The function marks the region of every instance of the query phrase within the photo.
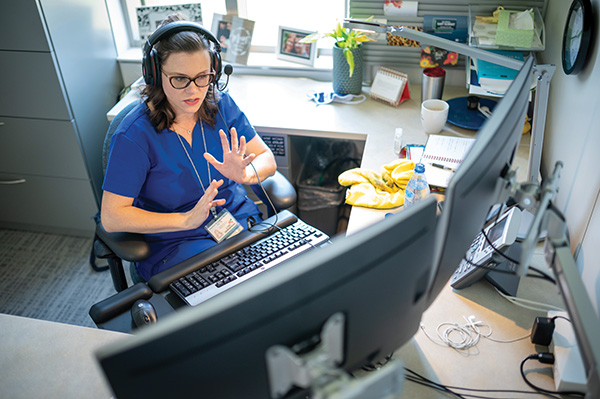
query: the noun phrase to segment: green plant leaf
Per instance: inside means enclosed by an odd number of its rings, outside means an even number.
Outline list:
[[[375,40],[369,37],[363,32],[351,29],[343,28],[341,22],[338,20],[336,27],[330,32],[323,34],[315,33],[311,34],[300,40],[303,43],[311,43],[325,37],[330,37],[336,40],[335,45],[344,50],[344,55],[349,66],[349,72],[350,78],[353,74],[355,65],[354,62],[354,57],[350,49],[355,49],[360,47],[362,43]],[[367,21],[373,20],[373,16],[367,18]]]
[[[316,32],[311,34],[310,34],[300,40],[299,42],[304,43],[312,43],[317,41],[322,38],[327,36],[321,33]]]
[[[352,77],[353,75],[355,65],[354,62],[354,57],[352,51],[349,50],[351,49],[345,48],[344,49],[344,54],[347,62],[349,66],[349,76]]]

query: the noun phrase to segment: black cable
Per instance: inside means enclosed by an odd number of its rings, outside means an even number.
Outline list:
[[[486,234],[485,229],[482,229],[481,232],[485,239],[488,245],[492,248],[494,252],[502,257],[507,260],[518,265],[519,263],[520,262],[510,257],[502,252],[496,247],[493,244]]]
[[[413,382],[457,396],[457,397],[490,398],[487,396],[483,396],[466,393],[453,392],[456,390],[487,393],[514,393],[528,395],[541,395],[555,397],[546,392],[535,392],[519,390],[478,389],[474,388],[467,388],[441,384],[431,380],[405,367],[405,371],[406,371],[414,375],[406,375],[406,380]],[[566,393],[560,392],[560,394],[570,394]],[[531,355],[535,357],[537,355]]]
[[[264,234],[270,235],[273,228],[277,229],[280,231],[284,231],[277,225],[278,219],[278,214],[277,210],[273,204],[263,185],[261,180],[255,167],[251,162],[250,164],[253,169],[259,185],[269,204],[273,210],[275,217],[275,221],[269,225],[265,228],[261,229],[249,229],[250,231],[259,233]]]
[[[530,355],[523,359],[520,365],[520,370],[522,377],[526,384],[536,391],[544,394],[552,398],[561,399],[552,395],[563,395],[583,397],[586,395],[582,392],[570,391],[553,391],[544,389],[535,385],[530,381],[528,380],[524,371],[524,364],[529,360],[535,359],[545,364],[554,364],[554,355],[551,353],[539,353]]]
[[[555,319],[559,318],[563,319],[569,322],[570,324],[571,322],[572,321],[568,318],[560,315],[559,315],[552,317],[553,322]]]
[[[262,234],[270,235],[273,228],[283,231],[277,224],[278,220],[278,213],[264,187],[256,169],[254,165],[250,163],[253,169],[259,185],[274,212],[275,217],[275,221],[267,227],[263,229],[254,229],[250,228],[249,231],[256,232]],[[229,127],[226,121],[219,108],[217,106],[217,111],[225,126],[227,130],[227,134],[229,135],[229,140],[231,143],[231,138],[230,131]]]
[[[482,228],[481,232],[488,245],[492,248],[493,252],[499,255],[510,262],[516,265],[520,265],[520,262],[510,257],[502,252],[496,247],[493,244],[487,235],[484,228]],[[496,264],[489,266],[486,264],[476,264],[467,259],[466,255],[462,257],[467,263],[474,267],[485,269],[490,271],[494,271],[500,273],[516,275],[515,271],[496,269]],[[525,276],[535,278],[540,278],[550,282],[556,286],[556,280],[547,274],[540,270],[534,267],[530,266],[529,269],[530,269],[539,274],[540,275],[528,274]],[[500,218],[501,212],[498,212],[492,224],[496,224]]]
[[[389,354],[383,359],[374,364],[369,364],[362,366],[362,370],[370,372],[375,371],[384,366],[390,361],[393,356],[393,352]]]
[[[458,398],[464,398],[464,396],[451,390],[451,389],[444,385],[431,380],[405,367],[404,370],[414,375],[411,376],[407,375],[406,377],[407,381],[415,382],[416,383],[451,394]]]
[[[546,273],[539,269],[532,266],[530,266],[529,269],[537,273],[539,273],[539,277],[538,275],[528,274],[526,275],[527,277],[538,278],[548,281],[556,285],[556,280]]]

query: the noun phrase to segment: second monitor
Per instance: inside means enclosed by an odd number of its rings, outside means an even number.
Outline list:
[[[491,116],[477,133],[476,140],[451,180],[446,191],[444,206],[436,234],[436,252],[433,259],[437,266],[433,269],[429,294],[430,303],[434,300],[451,277],[469,248],[472,241],[484,226],[488,212],[493,205],[506,202],[509,198],[502,198],[508,186],[507,176],[521,138],[530,95],[534,58],[529,56],[504,96],[495,107]]]

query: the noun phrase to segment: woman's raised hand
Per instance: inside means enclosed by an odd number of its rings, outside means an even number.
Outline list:
[[[223,161],[219,162],[209,153],[204,154],[205,159],[211,164],[224,176],[238,183],[244,184],[249,182],[252,176],[248,173],[246,168],[256,157],[255,153],[246,154],[246,140],[243,136],[238,140],[237,132],[235,128],[230,129],[231,139],[231,143],[229,143],[226,133],[221,129],[219,133],[221,139],[223,150]]]

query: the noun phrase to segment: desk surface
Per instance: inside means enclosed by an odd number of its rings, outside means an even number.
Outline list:
[[[232,76],[229,91],[259,131],[267,132],[365,140],[362,167],[376,170],[396,157],[391,149],[395,128],[402,126],[407,143],[425,143],[427,137],[421,128],[419,114],[420,87],[411,85],[410,91],[414,98],[396,108],[368,99],[360,105],[333,104],[317,106],[305,96],[308,91],[331,91],[331,83],[298,78]],[[119,333],[16,317],[0,315],[0,330],[4,336],[0,343],[0,397],[21,398],[39,397],[86,398],[109,398],[111,394],[93,355],[96,348],[127,337]],[[512,343],[499,343],[484,339],[467,353],[440,346],[432,341],[420,330],[413,338],[395,353],[407,367],[441,383],[472,388],[493,388],[529,390],[520,377],[519,366],[522,359],[536,351],[534,345],[527,339]],[[503,299],[484,281],[458,293],[447,287],[425,313],[422,322],[427,332],[434,337],[438,324],[448,322],[464,324],[463,316],[473,315],[493,328],[493,338],[507,340],[527,335],[538,312],[522,309]],[[560,304],[560,295],[545,282],[526,279],[518,290],[546,303]],[[354,207],[347,232],[356,231],[383,218],[386,212]],[[448,396],[406,381],[403,398],[444,398]],[[553,389],[550,368],[532,364],[531,368],[543,370],[530,377],[535,383],[547,389]],[[516,157],[524,176],[526,170],[530,135],[525,135]],[[467,95],[464,88],[446,87],[444,95],[446,99]],[[445,130],[443,134],[459,133],[473,137],[474,132],[447,125],[452,131]],[[108,113],[109,119],[119,111],[120,103]],[[539,292],[544,292],[545,298],[536,297]]]
[[[127,336],[126,334],[71,325],[0,314],[0,397],[16,399],[39,398],[58,398],[67,399],[71,398],[108,399],[112,395],[110,387],[103,377],[101,369],[94,356],[94,350]]]

